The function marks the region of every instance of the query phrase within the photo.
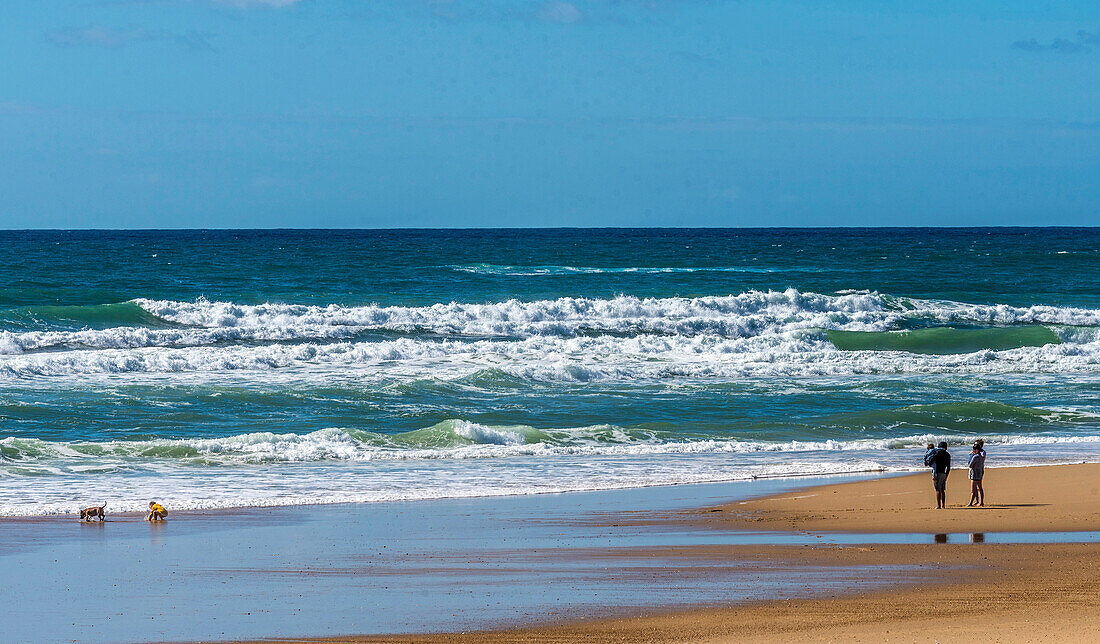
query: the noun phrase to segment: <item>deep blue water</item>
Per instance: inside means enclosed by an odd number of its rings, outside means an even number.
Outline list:
[[[982,435],[990,446],[990,465],[1095,459],[1100,446],[1100,229],[766,229],[732,230],[609,230],[341,231],[0,231],[0,514],[57,512],[109,496],[117,509],[138,508],[151,493],[178,507],[474,496],[917,466],[924,441],[943,438],[960,445]]]

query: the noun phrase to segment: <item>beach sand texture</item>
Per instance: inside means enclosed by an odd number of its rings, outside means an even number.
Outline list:
[[[851,546],[693,546],[679,549],[683,556],[781,560],[796,566],[840,566],[873,563],[880,566],[917,565],[928,573],[911,585],[883,592],[802,600],[771,601],[748,605],[643,614],[496,632],[348,638],[324,641],[369,642],[755,642],[804,641],[922,642],[979,641],[1022,642],[1034,641],[1100,642],[1100,544],[1046,544],[939,544]],[[1100,528],[1100,464],[1029,468],[1005,468],[988,471],[988,498],[997,502],[986,509],[957,508],[969,498],[969,482],[960,471],[949,484],[949,510],[926,509],[934,499],[926,474],[818,487],[719,508],[720,512],[699,511],[689,519],[701,528],[742,526],[766,529],[951,532],[1034,531],[1094,531]]]
[[[957,533],[1071,531],[1100,529],[1100,463],[1036,468],[1000,468],[985,471],[986,506],[976,508],[965,507],[972,496],[966,468],[952,470],[947,485],[948,509],[937,511],[930,475],[925,473],[906,476],[824,486],[787,494],[742,501],[717,508],[709,508],[697,514],[697,519],[707,525],[762,530],[808,530],[812,531]]]

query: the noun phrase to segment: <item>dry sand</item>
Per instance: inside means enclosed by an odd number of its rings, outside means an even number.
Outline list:
[[[679,549],[685,556],[724,559],[769,559],[804,566],[907,565],[917,567],[912,584],[886,591],[842,596],[663,612],[479,633],[344,638],[324,641],[363,642],[608,642],[907,641],[1100,642],[1100,544],[924,544],[832,547],[786,546],[704,546]],[[963,470],[954,472],[948,486],[949,510],[930,509],[934,499],[927,474],[826,486],[699,511],[687,516],[662,518],[694,523],[701,527],[741,527],[770,530],[824,530],[858,532],[963,532],[1100,530],[1100,464],[987,470],[987,508],[965,509],[970,487]]]
[[[948,509],[937,511],[930,474],[921,474],[818,487],[793,493],[739,502],[701,511],[696,518],[707,525],[762,530],[790,530],[864,532],[922,532],[926,533],[975,532],[1030,532],[1100,530],[1100,464],[989,469],[985,476],[986,507],[967,507],[972,492],[966,469],[951,472],[947,487]]]

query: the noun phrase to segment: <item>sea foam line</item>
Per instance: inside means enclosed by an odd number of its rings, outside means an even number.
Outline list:
[[[634,456],[672,454],[727,454],[841,452],[919,448],[927,443],[946,440],[953,444],[968,444],[974,435],[929,433],[877,439],[772,441],[724,439],[667,440],[654,433],[628,433],[610,426],[556,430],[538,430],[528,427],[495,427],[454,419],[426,429],[401,435],[385,435],[356,430],[331,428],[304,434],[252,433],[220,438],[158,439],[144,441],[60,442],[11,437],[0,440],[0,464],[23,467],[56,466],[60,463],[94,462],[101,467],[147,462],[220,465],[336,461],[362,461],[459,460],[519,457],[589,456]],[[987,445],[1040,445],[1100,443],[1098,435],[985,435]]]
[[[455,271],[485,275],[514,276],[530,277],[539,276],[555,276],[609,274],[672,274],[710,272],[753,273],[775,273],[781,270],[795,272],[824,272],[824,269],[807,267],[779,269],[775,268],[743,266],[700,267],[597,267],[558,265],[532,265],[528,266],[485,264],[449,265],[445,267]]]
[[[54,377],[99,374],[186,373],[221,374],[292,369],[305,378],[312,373],[322,377],[341,375],[373,382],[429,378],[452,379],[468,377],[490,369],[529,381],[568,382],[690,379],[723,379],[749,377],[831,377],[867,374],[935,374],[939,373],[996,374],[1050,373],[1087,374],[1100,372],[1100,342],[1077,344],[1066,343],[1001,350],[982,350],[966,354],[925,355],[894,351],[840,351],[827,340],[824,333],[809,330],[776,335],[732,339],[713,336],[637,336],[537,337],[518,341],[397,339],[372,342],[305,342],[281,344],[118,349],[37,353],[0,356],[0,378]]]
[[[139,299],[133,301],[151,314],[172,323],[203,327],[325,325],[353,326],[404,331],[428,330],[477,336],[496,335],[519,337],[534,335],[568,335],[591,329],[611,331],[654,331],[674,333],[719,332],[740,337],[767,331],[783,331],[795,328],[839,328],[843,325],[866,325],[861,330],[885,330],[904,317],[917,317],[941,321],[995,324],[1048,324],[1100,326],[1100,310],[1040,305],[1026,307],[906,298],[850,290],[836,296],[787,289],[783,291],[750,291],[736,295],[687,298],[641,298],[625,295],[607,299],[566,297],[550,300],[468,303],[450,302],[421,307],[385,306],[322,306],[279,304],[246,305],[202,300],[191,302]],[[729,328],[707,325],[723,321]],[[691,324],[703,324],[702,329],[693,329]]]
[[[883,331],[895,328],[908,317],[947,323],[1091,325],[1100,323],[1100,311],[1046,306],[1026,308],[898,298],[865,291],[847,291],[838,296],[788,291],[751,291],[737,295],[690,298],[638,298],[625,295],[610,299],[564,298],[524,302],[517,300],[479,304],[450,302],[424,307],[263,304],[254,306],[200,299],[193,302],[138,299],[130,303],[166,324],[191,328],[152,329],[139,326],[120,326],[102,329],[0,332],[0,354],[15,354],[57,347],[84,349],[199,346],[222,342],[298,340],[346,338],[367,330],[409,333],[424,332],[461,338],[478,337],[525,338],[540,336],[572,337],[584,333],[651,333],[688,336],[713,335],[728,338],[743,338],[813,329],[856,331]],[[1087,341],[1096,338],[1095,330],[1067,329],[1057,331],[1068,341]]]

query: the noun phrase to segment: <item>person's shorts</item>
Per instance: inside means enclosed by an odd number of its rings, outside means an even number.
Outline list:
[[[947,473],[934,473],[932,477],[935,490],[938,492],[944,492],[946,487]]]
[[[975,481],[981,482],[984,474],[984,470],[969,469],[969,479]]]

